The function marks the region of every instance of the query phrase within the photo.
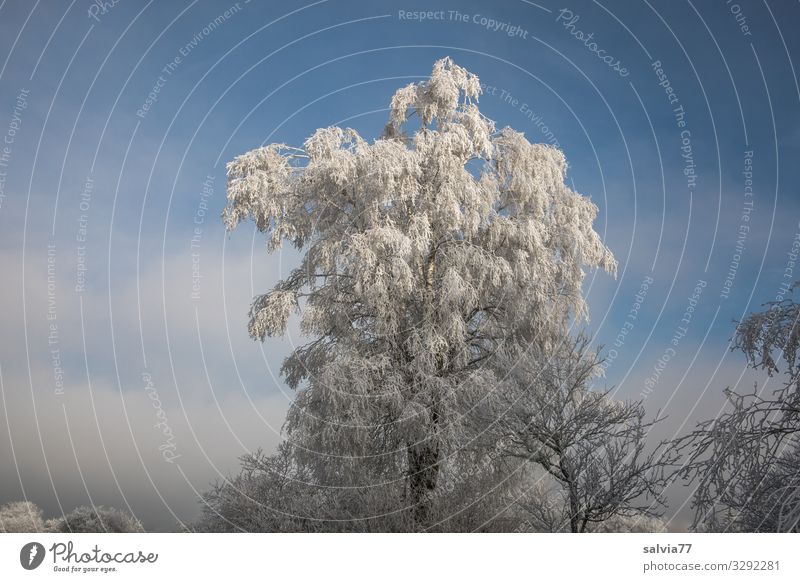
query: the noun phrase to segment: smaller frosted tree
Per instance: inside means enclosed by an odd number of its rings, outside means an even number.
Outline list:
[[[0,507],[0,532],[7,533],[31,533],[43,531],[45,527],[41,509],[34,503],[27,501],[21,501],[19,502],[11,502]]]
[[[530,462],[544,472],[543,482],[554,482],[553,491],[540,491],[537,498],[552,498],[542,505],[535,498],[527,508],[534,524],[559,530],[564,526],[572,532],[593,531],[609,520],[621,521],[625,518],[656,517],[663,502],[662,492],[668,481],[668,469],[676,460],[675,451],[666,442],[646,452],[646,436],[654,423],[645,421],[642,403],[616,401],[606,392],[591,389],[591,380],[601,372],[602,359],[590,348],[587,336],[579,335],[576,339],[566,341],[549,355],[532,353],[509,366],[511,370],[500,398],[491,404],[485,412],[484,423],[490,427],[485,436],[506,456]],[[553,503],[551,499],[560,499],[563,503]]]
[[[591,201],[565,186],[566,162],[562,153],[551,146],[530,143],[522,133],[506,128],[500,130],[478,110],[479,78],[445,58],[435,63],[430,79],[401,88],[391,100],[391,117],[383,135],[371,144],[354,130],[331,127],[318,130],[299,148],[276,143],[250,151],[228,163],[228,205],[223,216],[229,229],[250,218],[267,237],[270,252],[288,241],[303,252],[301,264],[266,294],[256,297],[251,308],[249,330],[254,339],[284,334],[290,315],[301,312],[301,329],[313,340],[294,350],[282,367],[285,379],[299,393],[287,420],[287,430],[299,449],[320,456],[318,479],[339,485],[366,486],[373,481],[392,482],[404,475],[406,495],[419,528],[428,519],[430,495],[436,489],[442,462],[461,440],[464,399],[491,392],[497,380],[490,362],[498,353],[519,354],[533,341],[546,350],[562,335],[567,318],[586,314],[581,287],[585,266],[615,270],[615,261],[591,226],[598,210]]]
[[[115,508],[79,506],[64,516],[48,521],[48,529],[56,533],[135,533],[144,532],[143,526],[137,519],[126,512]]]
[[[694,528],[702,531],[800,532],[800,304],[790,298],[783,301],[768,303],[765,310],[751,314],[737,325],[732,348],[742,350],[752,368],[766,371],[769,376],[783,372],[784,386],[774,391],[755,390],[747,395],[726,388],[727,407],[714,419],[701,422],[692,433],[676,440],[676,448],[689,454],[679,474],[696,485],[692,502],[695,509]]]

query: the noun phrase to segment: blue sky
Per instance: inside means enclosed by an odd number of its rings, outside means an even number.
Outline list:
[[[590,272],[586,282],[596,343],[615,349],[604,381],[624,398],[640,398],[650,377],[646,406],[670,415],[657,431],[664,437],[718,412],[725,385],[747,388],[759,377],[745,372],[742,358],[728,349],[734,321],[781,294],[781,284],[800,278],[789,254],[800,227],[798,148],[800,144],[800,92],[794,64],[800,48],[791,28],[800,8],[795,2],[503,2],[137,2],[122,0],[103,9],[89,1],[0,3],[0,135],[11,140],[0,170],[0,243],[2,315],[0,463],[0,503],[27,497],[53,515],[82,502],[128,507],[156,529],[197,515],[194,491],[236,469],[236,457],[259,446],[274,447],[290,394],[277,373],[281,359],[301,338],[294,327],[288,338],[256,345],[245,334],[250,297],[267,288],[298,259],[293,251],[267,256],[263,240],[246,225],[227,237],[218,217],[224,205],[224,163],[249,149],[274,141],[298,145],[316,128],[336,124],[354,127],[364,136],[377,137],[387,118],[386,106],[396,88],[429,75],[433,62],[446,55],[479,76],[488,89],[479,105],[497,124],[523,130],[531,141],[556,141],[568,157],[572,184],[601,208],[595,225],[620,262],[618,278]],[[165,462],[159,420],[166,418],[178,460]],[[652,279],[634,320],[628,315],[644,282]],[[685,515],[678,492],[670,511]],[[423,22],[408,15],[420,11],[432,12]],[[654,369],[666,353],[669,361],[661,372]],[[149,374],[158,400],[142,378]],[[692,306],[689,326],[680,321]]]

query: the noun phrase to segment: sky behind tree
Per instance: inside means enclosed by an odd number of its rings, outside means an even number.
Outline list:
[[[618,277],[590,271],[584,285],[590,304],[589,334],[607,350],[605,383],[620,398],[644,398],[648,412],[668,415],[653,437],[670,436],[718,413],[725,385],[748,389],[758,377],[746,371],[743,357],[728,350],[734,323],[766,301],[789,297],[788,285],[800,278],[800,212],[798,152],[800,145],[800,93],[794,62],[800,47],[790,28],[800,9],[791,2],[546,2],[282,2],[3,2],[0,6],[0,248],[2,315],[0,450],[0,503],[29,498],[53,516],[85,502],[129,508],[151,528],[169,528],[198,514],[197,492],[236,469],[238,457],[258,447],[274,448],[292,393],[278,376],[281,360],[303,340],[295,323],[286,339],[255,343],[247,337],[247,311],[252,297],[273,285],[299,258],[291,249],[267,256],[263,240],[248,225],[227,236],[219,216],[225,204],[225,164],[237,155],[271,141],[299,145],[318,127],[345,125],[375,139],[388,119],[389,100],[397,87],[426,78],[435,60],[447,56],[479,77],[484,87],[480,110],[500,126],[512,126],[532,140],[557,145],[567,155],[570,184],[600,207],[595,228],[619,261]],[[684,495],[676,490],[668,515],[678,512],[674,527],[685,525]]]

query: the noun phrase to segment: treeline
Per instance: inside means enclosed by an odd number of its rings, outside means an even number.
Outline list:
[[[42,510],[35,504],[29,501],[22,501],[8,503],[0,507],[0,532],[5,533],[117,533],[132,533],[145,532],[142,524],[135,517],[124,511],[114,508],[81,506],[62,516],[48,519],[44,518]]]
[[[244,458],[241,473],[214,486],[203,498],[203,516],[194,526],[197,531],[456,531],[555,532],[664,531],[665,487],[676,481],[692,489],[693,530],[707,532],[800,532],[800,363],[800,306],[786,299],[748,317],[735,328],[734,348],[743,352],[751,366],[775,376],[782,367],[783,381],[778,390],[741,393],[726,389],[727,406],[717,418],[701,422],[693,432],[648,448],[646,437],[650,426],[639,402],[615,402],[608,394],[590,389],[592,370],[603,362],[581,337],[537,369],[530,360],[517,365],[513,374],[520,390],[504,390],[494,409],[475,407],[469,412],[480,430],[464,438],[465,445],[441,461],[436,484],[429,494],[426,521],[421,524],[409,494],[408,466],[401,452],[386,455],[390,463],[332,460],[284,442],[274,455],[259,452]]]

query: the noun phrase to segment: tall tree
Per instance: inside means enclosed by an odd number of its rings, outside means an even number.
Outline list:
[[[405,474],[405,489],[418,528],[425,524],[442,463],[462,432],[460,408],[467,396],[491,392],[497,379],[489,362],[497,353],[518,354],[533,340],[546,349],[562,332],[566,319],[586,313],[581,288],[585,266],[615,271],[615,260],[592,227],[597,206],[565,185],[566,162],[562,152],[550,146],[530,143],[522,133],[506,128],[500,130],[478,110],[479,78],[445,58],[435,63],[430,79],[398,89],[391,101],[391,118],[382,137],[370,143],[352,129],[330,127],[317,130],[300,148],[271,143],[238,157],[228,164],[228,205],[223,215],[228,229],[249,218],[268,236],[270,252],[288,241],[303,252],[301,264],[266,294],[254,298],[248,330],[255,339],[284,334],[291,313],[301,312],[301,329],[313,339],[288,356],[281,369],[289,385],[299,390],[285,427],[300,449],[327,459],[319,465],[326,479],[357,479],[347,466],[348,462],[374,470],[357,474],[391,477],[398,470]]]

